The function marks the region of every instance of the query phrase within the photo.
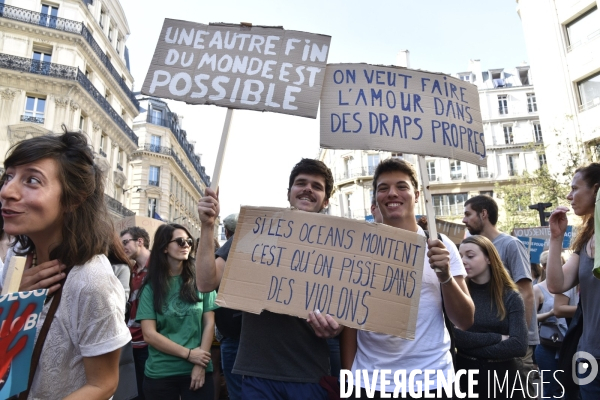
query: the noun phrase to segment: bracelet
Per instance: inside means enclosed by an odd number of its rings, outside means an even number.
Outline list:
[[[186,361],[190,359],[189,358],[191,354],[192,349],[189,349],[188,355],[186,359]]]
[[[450,276],[446,281],[442,282],[440,282],[440,285],[444,285],[452,280],[453,276],[451,274]]]

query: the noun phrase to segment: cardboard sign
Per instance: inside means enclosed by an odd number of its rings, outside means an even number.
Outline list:
[[[12,293],[0,296],[0,399],[6,399],[27,389],[31,359],[33,351],[36,332],[36,327],[39,316],[42,311],[47,293],[47,288],[33,291]]]
[[[542,253],[547,246],[545,246],[545,241],[544,239],[528,237],[519,236],[518,238],[525,246],[529,254],[530,263],[540,263],[540,257]]]
[[[425,253],[425,238],[417,234],[388,226],[289,209],[248,207],[241,207],[236,231],[216,302],[221,306],[256,313],[264,310],[306,318],[309,312],[317,309],[332,316],[342,325],[414,339]]]
[[[367,64],[328,64],[321,99],[320,143],[323,148],[343,149],[382,150],[450,158],[486,167],[486,150],[477,87],[471,84],[449,76],[397,67],[376,66]]]
[[[547,226],[543,226],[541,227],[519,228],[513,228],[512,235],[514,236],[526,238],[530,238],[543,239],[545,243],[543,247],[548,248],[548,242],[550,239],[550,228]],[[566,249],[570,248],[572,239],[577,235],[577,229],[573,230],[573,226],[569,225],[564,235],[562,248]]]
[[[454,243],[458,246],[462,242],[465,237],[466,231],[466,226],[463,224],[459,224],[453,223],[438,219],[436,219],[436,226],[438,232],[444,234]]]
[[[316,117],[325,71],[331,36],[285,30],[280,27],[247,26],[227,24],[213,24],[209,25],[172,19],[165,19],[151,64],[142,88],[142,94],[183,101],[190,104],[212,104],[223,107],[282,113],[312,118]]]

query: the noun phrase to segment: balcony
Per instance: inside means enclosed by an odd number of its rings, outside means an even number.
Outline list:
[[[517,170],[513,169],[509,169],[508,171],[508,175],[512,177],[514,176],[518,176],[519,174]]]
[[[77,81],[94,99],[100,106],[134,143],[138,145],[138,138],[132,130],[86,77],[84,73],[76,67],[44,62],[36,60],[4,54],[0,54],[0,68],[10,69],[12,70],[48,76],[58,78]]]
[[[105,158],[107,158],[107,154],[105,152],[101,147],[98,151],[100,155],[104,157]]]
[[[178,129],[178,128],[172,119],[165,119],[154,117],[148,113],[146,120],[149,123],[169,128],[186,154],[188,159],[192,164],[197,173],[198,173],[206,186],[210,186],[210,178],[204,171],[204,169],[201,165],[197,156],[193,152],[193,145],[188,142],[186,136],[186,131]]]
[[[451,173],[450,178],[451,176],[451,180],[460,180],[464,179],[465,176],[461,173]]]
[[[111,197],[105,194],[104,197],[105,197],[105,201],[109,210],[123,217],[128,217],[137,215],[132,211],[126,208],[122,203]]]
[[[366,177],[373,176],[376,166],[370,166],[372,167],[358,168],[354,168],[350,170],[347,170],[341,173],[337,174],[336,179],[338,181],[340,180],[351,179],[359,177]]]
[[[122,173],[124,169],[123,166],[119,163],[117,163],[117,167],[116,165],[117,170],[121,171]]]
[[[20,121],[25,122],[29,122],[33,123],[44,124],[45,119],[42,117],[36,117],[24,115],[21,115],[20,120]]]
[[[82,36],[88,43],[128,98],[137,109],[139,109],[139,103],[123,79],[118,73],[110,61],[108,57],[94,39],[89,31],[82,22],[74,21],[8,5],[0,4],[0,17],[45,27],[52,29],[78,34]],[[82,0],[85,4],[92,4],[91,0],[86,1]]]
[[[477,173],[477,177],[480,178],[489,178],[490,176],[489,172],[487,171],[478,171]]]
[[[148,183],[149,186],[154,186],[158,187],[159,185],[159,181],[157,180],[149,180]]]

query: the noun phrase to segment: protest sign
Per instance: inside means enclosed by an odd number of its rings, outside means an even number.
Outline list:
[[[450,158],[486,167],[486,149],[477,86],[446,75],[397,67],[376,66],[367,64],[328,64],[321,99],[320,142],[322,147],[340,149],[384,150]]]
[[[540,263],[540,258],[541,254],[544,250],[546,241],[544,239],[529,237],[520,236],[516,237],[524,244],[527,250],[529,255],[530,263]]]
[[[550,228],[547,226],[542,226],[540,227],[518,228],[513,228],[512,235],[514,236],[526,238],[530,238],[543,239],[545,242],[544,248],[548,248],[548,242],[550,238]],[[566,249],[570,248],[572,239],[576,236],[577,230],[572,228],[574,226],[568,225],[563,240],[562,248]]]
[[[436,219],[436,224],[437,232],[444,234],[454,243],[457,245],[459,245],[465,237],[466,229],[465,224],[459,224],[453,223],[438,219]]]
[[[216,302],[221,306],[256,313],[264,310],[306,318],[309,312],[317,309],[334,317],[340,324],[355,328],[394,335],[414,340],[425,253],[425,238],[414,233],[384,225],[289,209],[249,207],[243,206],[240,212],[236,231]]]
[[[148,217],[134,215],[136,216],[127,217],[117,220],[113,221],[115,231],[118,235],[122,231],[127,228],[136,226],[143,228],[148,232],[150,239],[150,248],[152,245],[155,233],[159,226],[166,223],[163,221]]]
[[[330,41],[330,36],[286,30],[281,27],[270,27],[224,24],[203,24],[179,20],[165,19],[150,67],[141,90],[143,94],[183,101],[190,104],[212,104],[225,107],[282,113],[312,118],[316,117],[325,71]]]
[[[33,291],[11,293],[0,296],[0,399],[6,399],[27,389],[31,359],[33,351],[37,321],[42,310],[47,293],[47,288]]]

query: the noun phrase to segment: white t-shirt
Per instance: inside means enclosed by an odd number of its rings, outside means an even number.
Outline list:
[[[393,392],[395,387],[393,376],[396,370],[406,370],[406,386],[411,371],[418,369],[423,371],[427,369],[436,371],[429,379],[434,383],[428,388],[424,387],[425,376],[422,374],[415,376],[413,391],[422,391],[437,389],[437,370],[443,371],[445,377],[453,380],[452,373],[453,369],[452,358],[450,352],[450,337],[445,325],[443,313],[440,283],[434,271],[429,264],[428,258],[425,257],[421,291],[416,325],[415,340],[407,340],[396,336],[359,330],[357,334],[357,351],[352,368],[353,377],[358,369],[369,371],[369,379],[372,383],[373,375],[372,371],[386,369],[391,370],[391,376],[387,374],[387,379],[391,381],[390,385],[385,388],[386,392]],[[442,235],[443,242],[450,253],[450,271],[453,276],[466,276],[466,271],[463,265],[457,248],[446,236]],[[380,391],[380,379],[378,376],[376,390]],[[417,233],[424,236],[424,232],[420,226]],[[416,382],[420,382],[421,389],[419,390]],[[365,387],[363,379],[360,386]],[[426,247],[425,254],[429,251]]]
[[[86,384],[86,380],[83,357],[93,357],[111,352],[122,347],[132,339],[124,320],[124,289],[116,277],[108,260],[105,255],[97,255],[82,266],[76,266],[72,268],[64,285],[61,302],[57,310],[46,339],[28,399],[61,399],[77,390]],[[51,301],[46,304],[37,322],[36,340],[49,309]],[[9,250],[7,260],[13,253]]]

